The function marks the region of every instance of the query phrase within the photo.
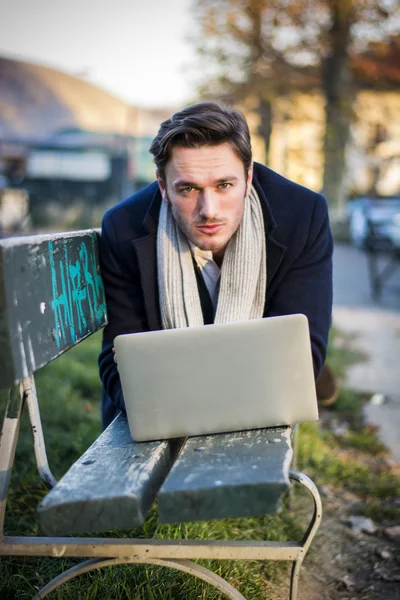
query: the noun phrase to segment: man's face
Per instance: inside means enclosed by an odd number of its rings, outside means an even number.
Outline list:
[[[244,209],[244,198],[250,191],[252,176],[252,165],[246,178],[243,164],[227,142],[217,146],[203,146],[192,148],[174,147],[165,171],[165,181],[157,174],[158,181],[163,200],[170,203],[173,216],[184,235],[194,244],[202,250],[211,250],[215,258],[221,258],[230,239],[237,230],[242,220]]]

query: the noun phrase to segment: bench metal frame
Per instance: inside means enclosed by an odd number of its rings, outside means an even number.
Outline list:
[[[23,380],[17,387],[11,390],[0,440],[0,472],[4,474],[0,481],[0,555],[26,556],[79,557],[88,559],[57,576],[37,593],[35,599],[43,598],[65,582],[89,571],[103,567],[122,564],[154,564],[183,571],[205,581],[233,600],[245,600],[243,595],[218,575],[191,561],[201,559],[234,560],[287,560],[293,562],[290,584],[290,600],[296,600],[301,565],[321,522],[322,508],[319,492],[310,478],[304,474],[294,470],[289,471],[290,480],[297,482],[308,490],[313,500],[313,515],[301,542],[220,541],[101,538],[4,536],[4,521],[8,490],[18,437],[22,410],[26,401],[33,434],[35,455],[40,476],[49,489],[56,483],[48,464],[39,408],[33,374]]]

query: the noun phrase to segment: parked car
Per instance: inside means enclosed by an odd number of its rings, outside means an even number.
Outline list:
[[[400,197],[386,198],[381,198],[361,197],[348,202],[348,210],[350,233],[352,243],[359,248],[373,247],[375,249],[390,249],[400,248]]]

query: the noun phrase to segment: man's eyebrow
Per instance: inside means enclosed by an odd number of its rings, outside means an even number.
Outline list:
[[[176,188],[181,187],[190,187],[199,188],[199,183],[183,180],[178,180],[173,183]],[[230,182],[234,182],[239,180],[238,176],[233,175],[229,175],[227,176],[214,181],[213,183],[217,185],[223,183]]]
[[[174,182],[174,186],[177,188],[178,187],[198,187],[198,185],[197,183],[184,180],[178,180]]]
[[[225,177],[220,179],[215,182],[217,184],[228,182],[238,181],[239,179],[237,176],[233,175],[229,175]]]

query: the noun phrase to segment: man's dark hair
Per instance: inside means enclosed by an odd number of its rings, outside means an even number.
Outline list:
[[[165,180],[165,168],[171,156],[173,147],[193,148],[207,145],[214,146],[229,143],[234,152],[243,163],[246,177],[252,161],[252,153],[249,129],[245,117],[240,111],[215,102],[203,102],[188,107],[181,111],[176,113],[169,119],[162,123],[158,132],[151,145],[150,149],[161,178]]]

